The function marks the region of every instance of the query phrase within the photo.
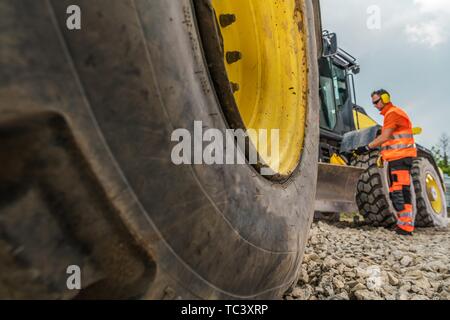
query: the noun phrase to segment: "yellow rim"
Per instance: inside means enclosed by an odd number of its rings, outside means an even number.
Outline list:
[[[426,179],[427,195],[430,202],[435,213],[437,214],[441,214],[442,212],[442,196],[437,182],[431,174],[427,174]]]
[[[226,70],[234,92],[234,97],[246,129],[266,129],[270,133],[272,129],[279,129],[279,162],[269,157],[263,160],[273,171],[283,176],[290,175],[297,166],[300,159],[304,139],[307,99],[307,74],[306,25],[303,20],[302,8],[297,6],[304,1],[292,0],[265,1],[257,0],[212,0],[221,30],[224,45]],[[257,150],[271,150],[271,139],[269,134],[267,144],[259,142]],[[254,137],[249,137],[255,142]]]

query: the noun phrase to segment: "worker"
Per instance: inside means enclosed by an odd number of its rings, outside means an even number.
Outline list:
[[[381,135],[368,145],[358,149],[356,153],[361,154],[366,153],[373,149],[381,147],[382,160],[389,162],[390,192],[390,197],[394,207],[397,212],[397,225],[395,230],[397,234],[404,235],[412,235],[414,230],[413,211],[411,187],[411,171],[413,159],[417,156],[417,151],[414,139],[412,123],[405,111],[398,107],[392,104],[390,94],[383,88],[372,93],[372,100],[373,104],[381,113],[384,117],[384,123]]]

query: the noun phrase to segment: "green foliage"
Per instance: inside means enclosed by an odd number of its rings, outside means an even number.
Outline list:
[[[446,167],[443,161],[440,161],[438,164],[438,166],[442,169],[444,173],[450,176],[450,167],[448,164]]]
[[[438,165],[442,170],[445,174],[450,175],[450,167],[448,151],[449,142],[449,138],[446,134],[442,135],[442,136],[438,145],[431,148],[431,151]]]

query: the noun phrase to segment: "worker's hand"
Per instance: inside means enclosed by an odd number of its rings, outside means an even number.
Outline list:
[[[358,155],[362,155],[368,153],[370,150],[371,149],[367,146],[363,146],[358,148],[353,152]]]

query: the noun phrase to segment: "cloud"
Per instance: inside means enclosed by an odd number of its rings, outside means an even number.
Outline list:
[[[447,42],[447,35],[445,31],[445,27],[440,23],[436,21],[431,21],[413,25],[407,24],[405,31],[409,41],[428,45],[431,47],[435,47],[439,45]]]
[[[421,21],[414,24],[407,24],[404,30],[408,38],[409,42],[426,45],[432,48],[438,46],[447,42],[450,34],[450,1],[446,0],[414,0],[414,14],[417,18],[414,20]]]
[[[414,0],[414,4],[418,6],[419,6],[419,10],[423,13],[441,13],[443,12],[450,13],[450,1],[446,0]]]

